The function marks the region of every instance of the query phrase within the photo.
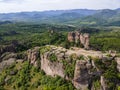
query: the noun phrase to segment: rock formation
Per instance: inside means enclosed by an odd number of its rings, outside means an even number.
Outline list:
[[[36,60],[40,59],[40,55],[39,51],[40,53],[39,48],[41,47],[36,47],[33,49],[29,49],[27,52],[27,59],[29,60],[30,64],[33,64],[34,66],[38,66],[37,63],[38,65],[38,61]]]
[[[0,72],[5,68],[9,66],[15,62],[15,59],[14,58],[10,58],[10,59],[0,62]]]
[[[75,40],[75,33],[71,32],[69,32],[68,35],[68,41],[70,42],[74,42]]]
[[[82,90],[86,90],[88,87],[88,83],[89,85],[88,81],[90,77],[89,73],[88,75],[88,70],[86,66],[87,62],[83,60],[79,61],[76,62],[75,70],[73,83],[76,88]]]
[[[109,90],[106,81],[103,70],[102,72],[100,67],[104,68],[102,64],[102,66],[99,64],[103,63],[104,65],[108,65],[108,68],[111,64],[111,61],[115,60],[117,63],[117,68],[120,73],[120,58],[116,57],[113,57],[116,55],[114,55],[110,57],[105,53],[103,53],[99,51],[87,50],[80,48],[66,49],[62,47],[53,46],[51,45],[46,45],[48,46],[41,47],[37,47],[30,49],[26,52],[27,56],[27,61],[28,59],[29,63],[36,67],[38,67],[46,73],[46,75],[49,75],[53,77],[59,76],[67,80],[71,81],[76,89],[81,90],[87,90],[85,89],[92,90],[100,90],[101,87],[101,90]],[[6,52],[0,56],[0,60],[2,61],[0,64],[0,72],[3,68],[4,67],[10,65],[16,61],[20,61],[16,59],[18,58],[17,57],[15,53],[8,53]],[[96,79],[98,80],[99,84],[100,87],[96,88],[94,84]],[[98,58],[96,59],[101,61],[99,62],[100,61],[95,62],[96,58]],[[118,81],[118,86],[120,82],[120,81]],[[78,38],[79,37],[76,37],[76,41]],[[97,84],[98,86],[98,83]]]
[[[16,62],[23,62],[24,60],[23,59],[19,59],[17,58],[17,54],[12,52],[7,52],[3,53],[0,57],[0,72],[5,68],[11,65]]]
[[[100,79],[101,87],[102,90],[109,90],[107,86],[106,80],[103,75],[102,77],[101,75]]]
[[[106,55],[96,51],[88,51],[83,49],[83,52],[82,49],[78,49],[71,51],[73,50],[67,50],[61,47],[57,47],[51,46],[51,47],[50,51],[46,51],[45,53],[41,55],[41,69],[48,75],[54,76],[53,77],[57,75],[68,80],[71,80],[73,84],[75,87],[76,88],[82,90],[90,89],[93,90],[95,90],[91,88],[94,87],[93,84],[94,77],[99,77],[101,82],[99,83],[101,83],[101,87],[105,90],[107,90],[107,85],[105,79],[104,80],[102,76],[102,72],[97,68],[99,66],[96,66],[94,60],[89,59],[88,57],[90,56],[96,58],[96,57],[102,60],[103,62],[105,57],[107,59],[105,60],[111,61],[112,58],[107,56],[104,56]],[[63,62],[67,62],[67,64],[70,64],[71,61],[73,63],[70,58],[71,58],[71,54],[72,56],[73,54],[77,56],[77,57],[81,55],[83,55],[84,59],[82,60],[78,60],[77,58],[75,59],[76,63],[74,67],[75,67],[74,71],[74,75],[73,78],[69,77],[69,75],[67,76],[65,72],[65,67],[62,60],[66,60]],[[57,61],[55,61],[53,62],[49,60],[49,55],[50,57],[51,53],[55,53],[55,54],[57,57]],[[93,70],[95,71],[92,71]],[[99,88],[100,90],[100,87]]]
[[[57,75],[63,78],[65,77],[65,75],[63,67],[63,63],[57,62],[51,62],[48,58],[48,54],[50,53],[45,53],[47,54],[41,55],[41,69],[48,75],[52,75],[50,76],[55,77]]]
[[[120,58],[116,58],[117,66],[118,71],[120,72]]]
[[[79,43],[83,45],[85,49],[89,49],[89,41],[90,37],[88,33],[84,33],[84,34],[77,31],[73,32],[69,32],[68,35],[68,41],[71,42]]]
[[[51,46],[50,48],[52,49],[48,51],[43,54],[41,54],[41,69],[48,75],[50,75],[54,77],[58,75],[59,76],[63,78],[65,77],[64,65],[63,65],[62,61],[65,57],[64,51],[65,52],[64,48],[60,47],[62,48],[56,48],[58,47]],[[49,58],[52,54],[56,54],[55,55],[57,58],[56,62],[55,60],[54,62],[49,59]],[[64,52],[61,52],[62,51]]]

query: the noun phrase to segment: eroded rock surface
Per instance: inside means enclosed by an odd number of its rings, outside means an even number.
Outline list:
[[[27,56],[27,60],[34,66],[40,66],[41,71],[42,70],[48,75],[53,76],[51,77],[59,76],[63,78],[72,82],[76,89],[77,88],[79,90],[87,90],[85,89],[92,90],[96,90],[95,88],[96,88],[94,84],[96,78],[96,76],[99,83],[97,83],[97,86],[100,82],[100,84],[101,90],[105,90],[108,90],[108,88],[104,74],[104,72],[100,69],[105,68],[99,64],[102,64],[110,66],[111,65],[111,61],[115,60],[117,63],[117,68],[120,73],[120,58],[114,56],[116,55],[109,55],[105,53],[103,53],[99,51],[87,50],[80,48],[73,47],[69,49],[66,49],[62,47],[53,46],[51,45],[46,45],[48,46],[44,46],[44,48],[40,47],[36,47],[32,49],[29,49],[26,53],[28,54],[24,54]],[[15,62],[24,61],[23,59],[19,58],[19,60],[18,61],[17,56],[15,53],[5,52],[7,53],[3,53],[0,57],[1,62],[0,63],[0,70],[4,69],[3,68],[3,67],[8,66]],[[98,60],[96,65],[95,59],[96,60]],[[78,38],[79,37],[76,37],[76,41]],[[97,90],[99,90],[100,90],[98,87]],[[100,60],[102,61],[99,61]]]
[[[40,50],[39,52],[40,47],[36,47],[32,49],[29,49],[27,52],[27,59],[29,60],[30,64],[33,64],[34,66],[38,66],[37,63],[38,65],[38,61],[36,60],[40,59]]]
[[[75,70],[73,83],[76,88],[82,90],[86,90],[88,87],[88,81],[90,77],[89,73],[88,75],[88,70],[86,64],[88,63],[86,61],[82,60],[81,61],[77,61],[76,63]]]
[[[23,62],[25,60],[21,58],[22,59],[18,59],[17,54],[12,52],[5,52],[7,53],[3,53],[0,57],[0,71],[1,71],[5,68],[11,65],[16,62]]]
[[[106,80],[104,76],[102,76],[100,77],[101,89],[104,90],[109,90],[107,86],[108,86],[106,82]]]
[[[47,54],[41,55],[41,69],[45,71],[44,72],[48,75],[50,75],[54,77],[57,75],[62,77],[63,79],[65,76],[65,75],[63,67],[63,63],[57,62],[51,62],[48,58],[48,53],[45,53]]]
[[[15,62],[15,58],[10,58],[10,59],[0,62],[0,72],[5,68],[9,66]]]
[[[89,43],[90,35],[88,33],[84,33],[84,34],[77,31],[73,32],[69,32],[68,35],[68,41],[71,42],[79,43],[83,45],[85,49],[89,49]]]
[[[120,72],[120,58],[116,58],[117,66],[118,71]]]

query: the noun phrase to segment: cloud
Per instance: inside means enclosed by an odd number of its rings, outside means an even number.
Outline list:
[[[28,11],[37,11],[50,10],[54,10],[69,9],[76,9],[74,8],[81,9],[79,8],[85,9],[83,8],[92,9],[105,9],[103,8],[107,9],[105,8],[111,9],[120,8],[120,0],[0,0],[0,12],[13,12]]]
[[[24,0],[20,1],[22,0],[0,0],[0,3],[20,3],[24,2]]]

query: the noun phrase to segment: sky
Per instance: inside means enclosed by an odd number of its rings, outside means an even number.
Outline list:
[[[32,11],[38,11],[53,10],[59,10],[74,9],[113,9],[120,8],[120,0],[0,0],[0,13],[4,13],[17,12]]]

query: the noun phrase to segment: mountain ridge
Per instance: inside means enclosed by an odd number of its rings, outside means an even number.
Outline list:
[[[39,11],[27,12],[12,13],[8,13],[0,14],[0,21],[8,21],[21,22],[25,22],[42,23],[47,23],[60,24],[64,23],[62,24],[68,24],[81,25],[85,25],[89,26],[94,25],[92,26],[97,25],[111,25],[111,23],[116,26],[116,25],[118,26],[120,25],[116,22],[119,22],[120,20],[120,8],[114,10],[108,9],[93,10],[85,9],[79,9],[63,10],[54,10],[38,12]]]

